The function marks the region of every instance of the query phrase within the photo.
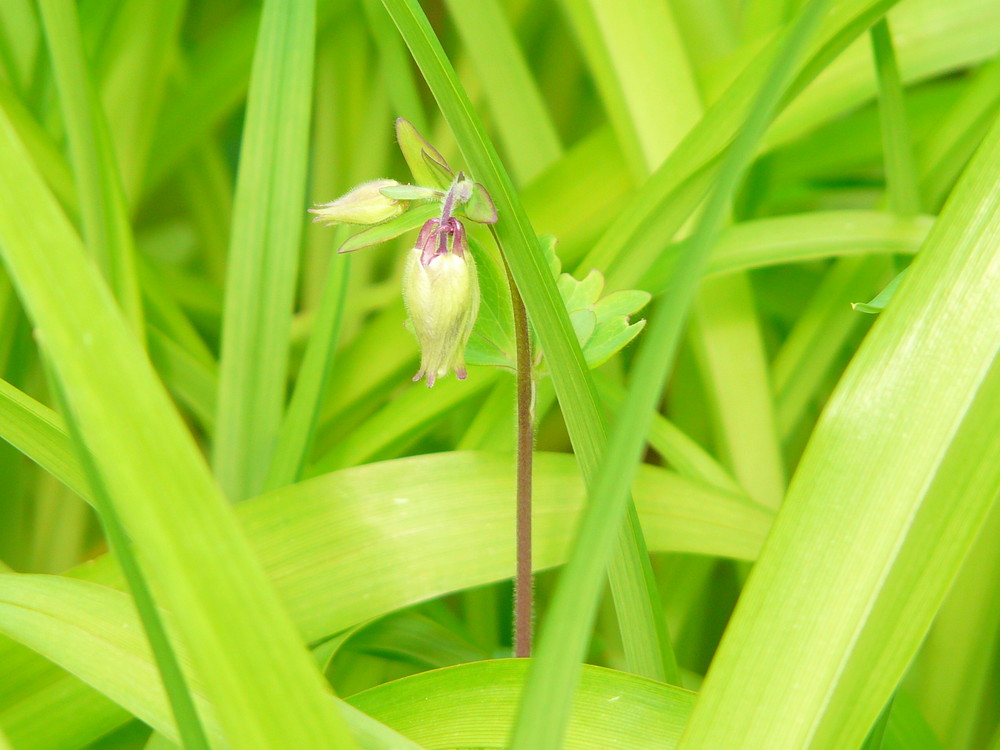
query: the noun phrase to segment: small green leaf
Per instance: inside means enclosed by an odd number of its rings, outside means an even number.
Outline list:
[[[442,191],[417,185],[397,185],[381,188],[379,192],[384,196],[396,200],[407,200],[405,201],[427,200],[441,197],[443,195]]]
[[[352,252],[379,244],[395,238],[411,230],[419,228],[429,219],[434,217],[439,211],[437,204],[428,204],[415,207],[395,218],[364,230],[348,238],[340,247],[337,252],[342,254]]]
[[[628,316],[636,313],[648,304],[652,297],[650,293],[640,290],[620,290],[600,299],[594,304],[593,308],[597,318],[598,325],[617,316]]]
[[[578,281],[574,277],[567,273],[562,274],[558,279],[557,286],[564,300],[568,311],[572,311],[588,308],[597,301],[604,286],[604,276],[597,270],[593,268],[582,281]]]
[[[543,256],[546,260],[552,273],[553,278],[558,279],[562,267],[561,262],[556,252],[555,247],[558,241],[556,237],[552,235],[542,235],[538,237],[538,244]]]
[[[474,183],[472,190],[471,196],[464,209],[465,215],[471,220],[480,223],[491,224],[496,222],[498,218],[497,210],[488,192],[484,186],[479,183]]]
[[[889,283],[881,292],[868,303],[852,303],[852,307],[855,311],[872,314],[877,314],[883,311],[893,296],[895,292],[907,272],[905,269],[889,282]]]
[[[646,321],[642,319],[631,325],[623,315],[605,322],[599,326],[585,346],[583,351],[586,362],[591,369],[598,367],[606,362],[619,351],[630,343],[644,328]]]
[[[570,320],[578,340],[582,348],[583,348],[594,333],[597,323],[596,317],[593,311],[589,309],[579,309],[570,313]]]
[[[510,295],[505,274],[498,261],[481,245],[470,237],[470,246],[476,261],[480,290],[480,305],[478,317],[466,353],[466,359],[468,364],[496,364],[507,367],[513,367],[515,348],[513,330],[513,321]]]
[[[449,171],[446,160],[439,153],[417,130],[409,121],[399,117],[396,121],[396,131],[397,141],[403,156],[417,184],[438,185],[445,188],[450,184],[450,179],[441,184],[438,178],[438,172],[430,167],[425,160],[425,155],[429,154],[437,160],[438,166],[442,166]]]
[[[432,154],[425,150],[421,152],[422,160],[427,167],[432,177],[432,181],[444,188],[448,188],[454,180],[454,173],[444,160],[436,151]]]

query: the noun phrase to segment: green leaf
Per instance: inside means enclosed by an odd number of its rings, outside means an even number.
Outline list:
[[[424,138],[410,122],[402,118],[396,118],[396,139],[403,156],[410,169],[416,184],[425,185],[436,185],[443,190],[449,188],[454,175],[443,156]]]
[[[495,750],[507,749],[517,703],[529,662],[519,659],[477,662],[419,674],[379,686],[351,697],[349,702],[429,748],[481,748]],[[674,748],[695,698],[692,692],[617,671],[586,665],[582,671],[579,689],[575,695],[566,743],[562,746],[568,750],[597,750],[601,748]],[[476,706],[476,717],[469,717],[469,706]]]
[[[646,320],[641,320],[630,324],[625,317],[619,316],[601,324],[584,344],[584,355],[588,365],[591,369],[595,369],[606,362],[638,336],[645,326]]]
[[[618,416],[589,495],[588,508],[580,524],[569,563],[552,600],[547,619],[542,628],[529,677],[524,690],[511,744],[515,748],[555,748],[561,743],[576,680],[596,608],[603,570],[613,550],[613,530],[627,511],[628,482],[641,460],[642,450],[677,347],[689,305],[693,302],[711,248],[719,235],[726,211],[742,172],[746,169],[794,70],[794,63],[822,15],[823,0],[811,0],[797,16],[771,65],[726,159],[693,233],[691,247],[678,266],[668,292],[662,296],[652,317],[654,322],[633,368],[631,389]]]
[[[212,466],[226,494],[234,503],[260,492],[271,461],[285,403],[289,337],[302,228],[313,67],[315,10],[314,1],[270,0],[264,6],[251,79],[237,181],[227,274],[221,352],[217,419]]]
[[[498,216],[496,208],[488,192],[482,184],[478,183],[474,183],[469,201],[464,206],[463,211],[470,220],[480,223],[492,224],[498,220]]]
[[[176,612],[176,633],[218,709],[226,736],[235,743],[325,742],[343,741],[345,733],[324,709],[322,682],[303,652],[294,629],[235,524],[193,440],[170,403],[135,336],[127,328],[108,291],[85,256],[83,246],[31,164],[8,119],[0,117],[0,170],[8,177],[0,183],[0,239],[4,260],[33,322],[108,494],[136,546],[161,606]],[[254,617],[233,616],[253,611]]]
[[[994,126],[933,229],[891,307],[881,317],[846,372],[813,435],[777,521],[716,656],[681,747],[688,750],[715,748],[735,742],[746,748],[844,748],[859,744],[910,662],[1000,486],[1000,441],[994,428],[1000,395],[1000,302],[996,294],[1000,220],[1000,124]],[[769,699],[750,703],[742,699],[748,689]]]
[[[446,6],[462,40],[464,49],[471,61],[482,84],[484,93],[515,179],[522,184],[529,182],[557,159],[562,151],[559,136],[534,81],[511,25],[497,0],[480,0],[473,4],[461,0],[448,0]]]
[[[444,594],[510,578],[513,574],[513,455],[465,452],[431,454],[346,469],[290,486],[235,506],[235,511],[262,564],[269,571],[301,634],[313,643],[353,626]],[[770,526],[771,513],[740,495],[681,477],[662,468],[647,466],[641,468],[633,490],[651,551],[676,551],[754,559]],[[573,456],[541,452],[535,454],[535,567],[539,570],[562,564],[584,499],[584,486]],[[70,717],[69,705],[82,706],[79,722],[124,721],[123,715],[95,702],[93,692],[48,671],[46,681],[20,698],[9,715],[0,711],[0,720],[18,745],[41,725],[55,737],[74,733],[74,722],[45,723],[44,716],[57,708]],[[106,556],[75,571],[73,575],[107,585],[119,585],[120,577]],[[67,646],[68,656],[107,679],[118,679],[104,661]],[[0,641],[0,662],[13,664],[10,641]],[[121,675],[122,691],[133,691],[128,675]],[[31,661],[18,669],[20,674],[31,673]],[[357,576],[357,570],[378,571],[374,576]],[[26,710],[37,702],[39,714]]]
[[[617,317],[623,316],[627,317],[636,313],[647,305],[652,297],[648,292],[637,290],[620,290],[597,300],[592,306],[599,325]]]
[[[414,185],[396,185],[382,188],[378,191],[383,195],[389,198],[408,201],[413,200],[427,200],[435,198],[442,197],[441,191],[430,188]]]
[[[168,739],[178,741],[178,734],[168,710],[160,683],[129,598],[112,589],[87,582],[58,577],[9,574],[0,576],[0,627],[107,694]],[[340,715],[353,732],[361,747],[374,749],[403,748],[416,750],[418,746],[360,712],[347,706],[327,692],[323,697],[324,709],[330,715]],[[194,680],[192,688],[214,746],[226,746],[226,735],[215,706],[207,701],[198,682]],[[102,669],[102,664],[115,664],[114,670]],[[348,736],[334,742],[351,743]]]
[[[882,291],[868,303],[852,303],[852,308],[859,312],[877,314],[883,311],[895,294],[907,272],[905,268],[903,271],[896,275]]]
[[[90,253],[96,260],[126,315],[137,331],[142,332],[142,307],[134,256],[135,250],[119,171],[104,115],[92,83],[80,33],[77,9],[74,3],[66,0],[46,0],[38,5],[44,24],[68,137],[82,216],[83,234]]]
[[[386,242],[405,233],[421,227],[428,220],[440,214],[440,207],[436,204],[427,204],[413,207],[394,219],[375,225],[353,235],[343,242],[336,252],[343,254],[352,252]]]

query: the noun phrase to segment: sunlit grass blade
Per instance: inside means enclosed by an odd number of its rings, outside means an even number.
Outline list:
[[[257,493],[263,486],[283,413],[290,328],[304,214],[307,143],[310,121],[315,15],[314,2],[271,0],[265,3],[252,74],[236,191],[226,285],[216,432],[212,464],[224,490],[234,503]]]
[[[891,209],[899,215],[906,216],[918,213],[921,205],[916,167],[910,130],[904,108],[903,91],[888,19],[882,18],[873,26],[870,33],[879,85],[878,91],[888,202]]]
[[[447,0],[447,8],[462,38],[464,47],[472,62],[479,77],[513,175],[519,184],[525,185],[560,157],[562,151],[559,136],[528,68],[515,36],[500,4],[495,0],[482,0],[473,4],[459,0]],[[504,60],[503,65],[498,65],[497,60]]]
[[[1000,105],[1000,57],[996,57],[977,71],[963,96],[941,120],[935,130],[919,147],[916,155],[920,179],[921,192],[927,205],[936,209],[944,199],[993,120]]]
[[[303,636],[311,642],[321,641],[345,629],[441,595],[510,578],[513,573],[513,458],[510,454],[446,453],[395,460],[347,469],[294,485],[235,506],[236,514]],[[772,521],[768,511],[740,496],[685,479],[658,467],[643,467],[632,489],[651,550],[754,559]],[[574,459],[570,455],[541,453],[535,460],[535,570],[562,565],[586,492]],[[122,718],[105,704],[93,706],[93,693],[81,685],[47,679],[21,697],[18,705],[53,706],[51,695],[66,713],[70,706],[82,707],[84,729],[91,720],[98,727]],[[74,570],[71,575],[106,585],[122,585],[112,559],[105,557]],[[13,737],[20,738],[34,731],[37,713],[0,714]],[[0,660],[10,664],[13,645],[0,639]],[[53,734],[73,734],[73,724],[49,728]],[[372,576],[358,576],[357,570],[374,571]],[[75,656],[91,664],[85,652]],[[19,672],[31,672],[30,660]],[[91,666],[106,673],[101,662]]]
[[[188,0],[165,0],[151,4],[143,0],[126,0],[116,5],[116,12],[106,38],[99,48],[98,61],[101,100],[108,122],[126,196],[133,206],[141,190],[154,133],[166,89],[167,78],[175,58],[171,54],[176,43]]]
[[[1000,588],[996,585],[1000,577],[1000,505],[995,504],[990,513],[923,646],[918,662],[921,681],[917,696],[920,707],[927,719],[949,747],[972,748],[983,744],[982,729],[995,714],[991,692],[994,673],[993,666],[1000,655]]]
[[[325,391],[329,383],[339,336],[349,277],[350,262],[345,258],[334,258],[328,266],[327,277],[293,393],[279,431],[271,464],[264,489],[273,489],[295,482],[300,478],[313,443]]]
[[[554,595],[525,688],[511,742],[513,748],[556,748],[561,743],[573,690],[599,594],[600,577],[610,551],[610,536],[607,532],[621,516],[629,480],[639,464],[649,427],[680,339],[682,328],[712,247],[718,237],[738,181],[750,161],[795,68],[796,60],[824,10],[824,0],[813,0],[805,6],[779,50],[746,119],[722,165],[718,181],[707,202],[692,236],[690,248],[680,261],[666,293],[657,302],[631,374],[631,389],[616,421],[573,546],[570,561]]]
[[[658,165],[685,135],[701,114],[701,102],[687,59],[686,53],[669,4],[629,0],[614,3],[583,0],[564,0],[564,5],[598,85],[607,115],[615,130],[634,175],[641,178]]]
[[[235,743],[280,742],[297,737],[302,743],[345,741],[345,731],[327,711],[321,679],[301,647],[299,637],[236,526],[194,442],[166,396],[134,335],[130,333],[77,237],[38,175],[8,121],[0,118],[0,169],[9,178],[0,183],[0,239],[4,260],[41,339],[82,436],[110,498],[137,547],[161,605],[175,612],[177,632],[218,711],[227,736]]]
[[[746,748],[840,748],[860,743],[912,657],[997,492],[1000,443],[994,428],[1000,385],[1000,369],[994,361],[1000,344],[1000,303],[995,292],[1000,270],[997,239],[1000,234],[1000,126],[996,124],[942,213],[906,279],[847,370],[814,433],[769,540],[724,637],[681,746],[686,750],[714,748],[736,742]],[[747,688],[767,700],[745,701]]]
[[[87,447],[61,385],[49,370],[48,379],[57,402],[67,416],[67,427],[83,468],[91,494],[95,500],[107,544],[117,560],[126,582],[167,698],[183,744],[187,750],[208,750],[208,741],[186,679],[182,671],[174,644],[169,639],[161,613],[154,600],[147,577],[142,571],[130,538],[125,530],[119,513],[109,494],[98,467]]]
[[[147,644],[137,635],[140,631],[131,601],[120,592],[87,582],[64,578],[13,574],[0,578],[0,629],[15,635],[25,643],[104,692],[170,739],[177,741],[179,734],[169,712]],[[406,749],[418,750],[418,746],[357,710],[347,706],[327,692],[324,698],[325,710],[332,715],[340,714],[359,740],[358,746],[372,750]],[[207,701],[198,682],[193,680],[193,693],[215,747],[227,746],[225,729],[219,722],[214,706]],[[101,670],[101,662],[116,663],[116,670]],[[342,738],[337,745],[316,745],[322,747],[352,747]],[[263,747],[279,747],[284,743],[278,740]]]
[[[90,490],[66,430],[63,419],[53,411],[5,381],[0,380],[0,437],[39,465],[83,498],[89,497]]]
[[[68,138],[79,198],[84,238],[91,256],[95,258],[124,312],[137,332],[143,331],[142,305],[134,256],[135,250],[119,171],[104,115],[92,83],[81,37],[76,5],[72,0],[45,0],[39,3],[40,14],[45,25],[47,44],[51,56]]]
[[[734,274],[704,280],[692,309],[689,339],[698,364],[711,418],[716,449],[739,483],[751,497],[771,508],[779,507],[785,491],[785,475],[776,428],[771,382],[750,282],[745,274]]]

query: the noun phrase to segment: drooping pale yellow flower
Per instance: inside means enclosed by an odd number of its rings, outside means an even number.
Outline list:
[[[466,379],[464,352],[477,316],[480,297],[476,267],[466,239],[464,226],[454,216],[444,220],[431,219],[424,225],[417,242],[407,258],[403,280],[403,297],[410,323],[421,347],[421,366],[413,381],[425,376],[428,387],[432,387],[437,379],[453,370],[459,379]]]

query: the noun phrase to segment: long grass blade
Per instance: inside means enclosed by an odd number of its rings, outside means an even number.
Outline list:
[[[265,3],[253,69],[236,191],[227,275],[216,433],[212,464],[223,488],[233,502],[248,498],[262,489],[271,460],[284,409],[290,329],[303,219],[312,80],[315,13],[313,1],[271,0]]]
[[[906,279],[848,369],[814,433],[769,540],[721,644],[681,747],[687,750],[714,748],[737,742],[742,748],[843,748],[860,743],[912,657],[1000,486],[997,457],[1000,445],[995,429],[1000,372],[995,360],[1000,343],[1000,303],[995,292],[1000,270],[997,239],[1000,234],[1000,125],[995,125],[940,217]],[[767,698],[749,703],[743,699],[748,689]],[[767,635],[756,629],[766,619]]]
[[[638,464],[652,418],[677,347],[686,314],[692,302],[712,245],[717,239],[738,180],[751,159],[793,71],[798,55],[821,17],[824,1],[814,0],[807,4],[786,38],[723,165],[718,183],[711,195],[692,236],[691,247],[679,263],[669,289],[657,303],[633,370],[631,389],[618,416],[573,547],[571,558],[554,596],[522,698],[510,746],[517,748],[557,748],[561,743],[573,690],[595,610],[602,570],[608,558],[611,538],[607,531],[621,515],[629,481]]]
[[[96,260],[123,310],[137,332],[143,331],[142,305],[134,257],[135,250],[120,176],[108,130],[91,78],[80,32],[76,5],[70,0],[43,0],[39,5],[60,96],[80,203],[83,233],[89,252]]]
[[[115,507],[138,550],[161,604],[176,613],[177,632],[220,715],[226,734],[234,744],[348,742],[344,729],[327,710],[321,679],[300,645],[299,637],[234,522],[193,441],[159,383],[134,334],[130,333],[76,236],[7,121],[0,118],[0,168],[8,178],[0,183],[0,239],[5,263],[37,329],[83,439]]]

